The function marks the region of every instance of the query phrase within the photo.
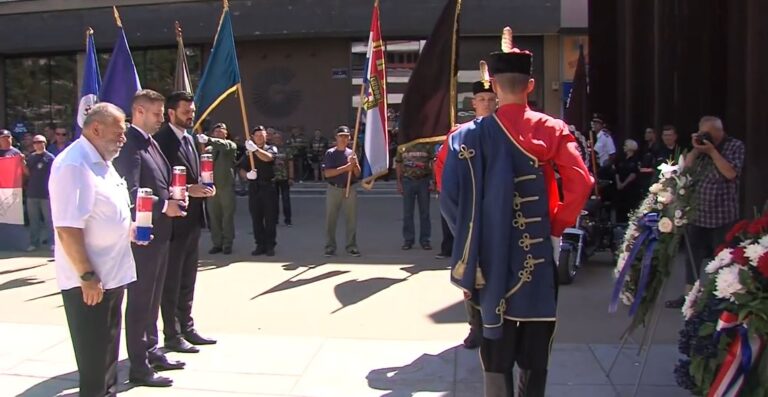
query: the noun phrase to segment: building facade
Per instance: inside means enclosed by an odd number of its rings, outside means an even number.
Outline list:
[[[353,124],[355,116],[371,12],[372,1],[350,0],[263,0],[259,1],[231,0],[230,4],[249,125],[263,124],[287,131],[295,127],[310,132],[319,128],[328,135],[338,124]],[[111,6],[99,0],[6,0],[0,2],[0,96],[0,122],[5,128],[38,132],[51,123],[70,128],[77,103],[84,53],[85,28],[92,26],[103,73],[106,68],[116,32]],[[587,0],[555,0],[544,2],[537,0],[464,0],[460,22],[458,103],[460,120],[471,118],[471,83],[479,78],[478,61],[499,47],[499,36],[503,26],[511,26],[515,32],[517,46],[534,52],[534,73],[537,83],[531,98],[533,106],[554,115],[561,115],[568,81],[572,79],[579,44],[586,44]],[[222,1],[174,1],[114,0],[118,7],[143,87],[169,94],[172,87],[175,64],[174,20],[181,22],[194,87],[198,80],[218,25]],[[420,50],[444,4],[444,0],[382,0],[381,5],[381,25],[387,48],[389,104],[396,111]],[[237,132],[242,124],[238,98],[231,97],[210,115],[213,122],[225,121]]]

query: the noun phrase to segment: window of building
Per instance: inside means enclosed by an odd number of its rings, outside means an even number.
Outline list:
[[[57,56],[10,58],[5,60],[5,66],[6,116],[5,125],[12,127],[21,124],[30,132],[41,132],[48,123],[55,123],[69,129],[73,126],[74,107],[77,102],[77,91],[76,60],[75,55],[59,55]]]
[[[52,123],[72,130],[79,94],[77,83],[78,75],[76,54],[50,55],[34,57],[5,58],[5,82],[6,116],[3,125],[10,129],[22,124],[30,132],[41,132],[46,125]],[[173,87],[176,62],[176,47],[156,49],[139,49],[132,52],[142,86],[167,95],[173,91]],[[186,47],[187,58],[192,86],[197,87],[201,74],[202,66],[202,55],[201,46]],[[111,53],[110,51],[99,51],[98,55],[102,78],[106,71]]]

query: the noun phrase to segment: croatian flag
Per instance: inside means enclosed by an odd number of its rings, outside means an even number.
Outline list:
[[[98,95],[101,85],[101,79],[92,29],[88,27],[87,31],[86,52],[83,76],[83,82],[80,95],[80,99],[74,126],[74,138],[76,139],[80,136],[85,118],[90,110],[98,101]]]
[[[109,63],[106,70],[104,80],[99,93],[99,101],[111,103],[122,109],[130,117],[133,98],[136,92],[141,90],[141,86],[138,75],[117,9],[113,6],[113,10],[118,29],[118,34]]]
[[[376,178],[387,174],[389,165],[389,141],[387,125],[387,106],[386,83],[385,54],[380,30],[379,15],[379,4],[378,0],[374,4],[367,54],[367,58],[364,73],[362,105],[366,112],[365,117],[366,121],[364,146],[365,154],[363,164],[363,186],[371,186]]]
[[[21,156],[0,157],[0,223],[16,225],[24,225],[23,215],[22,192],[22,185],[23,165]]]

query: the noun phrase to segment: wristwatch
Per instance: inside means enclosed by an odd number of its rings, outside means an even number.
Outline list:
[[[80,279],[83,281],[87,282],[91,281],[95,278],[96,274],[94,271],[89,271],[80,275]]]

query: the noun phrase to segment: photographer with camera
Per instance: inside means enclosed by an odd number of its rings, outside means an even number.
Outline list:
[[[714,256],[716,248],[723,242],[728,231],[740,216],[739,181],[745,157],[745,147],[743,142],[726,134],[721,120],[713,116],[703,116],[699,123],[699,132],[692,135],[692,150],[686,157],[686,168],[693,167],[693,173],[697,187],[695,201],[696,211],[688,226],[688,236],[695,266],[701,271],[703,261]],[[697,279],[688,265],[686,266],[687,282],[689,289]]]

